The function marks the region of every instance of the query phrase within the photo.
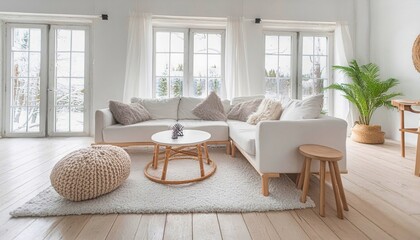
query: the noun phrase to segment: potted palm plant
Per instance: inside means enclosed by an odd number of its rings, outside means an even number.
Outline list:
[[[392,78],[382,81],[379,76],[379,67],[375,64],[371,63],[360,66],[355,59],[347,66],[333,66],[333,70],[338,70],[348,77],[352,79],[352,83],[333,84],[326,88],[341,91],[344,97],[350,101],[357,109],[359,113],[359,119],[355,123],[352,129],[351,139],[357,142],[372,144],[380,144],[384,143],[384,139],[385,133],[381,131],[381,125],[370,125],[372,116],[375,110],[383,106],[388,108],[392,108],[391,99],[402,94],[401,93],[395,92],[390,92],[391,89],[400,83],[397,79]]]

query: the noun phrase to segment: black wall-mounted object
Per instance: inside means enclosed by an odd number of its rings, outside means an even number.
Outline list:
[[[261,18],[255,18],[255,22],[256,24],[260,24],[261,22]]]
[[[101,16],[102,20],[108,20],[108,14],[102,14]]]

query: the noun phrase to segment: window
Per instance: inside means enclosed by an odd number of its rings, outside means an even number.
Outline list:
[[[222,49],[223,43],[223,37],[221,33],[215,32],[210,33],[201,31],[193,31],[191,35],[193,47],[193,57],[192,55],[193,63],[193,80],[190,95],[196,97],[206,97],[210,92],[214,91],[219,95],[221,91],[222,78],[224,62],[224,57]]]
[[[213,90],[221,95],[221,88],[224,78],[224,30],[182,29],[170,29],[154,28],[154,72],[153,95],[158,98],[163,98],[184,96],[205,97]]]
[[[34,24],[22,24],[6,23],[6,31],[6,96],[4,104],[5,116],[4,135],[8,137],[35,137],[66,135],[86,135],[88,131],[88,97],[89,59],[88,53],[89,49],[89,27],[81,26]]]
[[[294,66],[295,62],[294,60],[295,56],[295,42],[296,34],[288,34],[285,33],[281,34],[267,34],[265,38],[265,66],[266,88],[266,93],[270,96],[282,95],[292,97],[293,95],[293,86],[292,82],[295,78]]]
[[[85,95],[87,72],[88,66],[85,65],[88,63],[86,51],[87,46],[86,42],[87,36],[86,37],[87,28],[80,27],[58,26],[51,26],[51,46],[53,48],[51,59],[55,64],[55,68],[50,80],[54,91],[51,105],[54,109],[54,116],[51,116],[50,121],[55,125],[50,127],[50,135],[56,135],[62,133],[78,133],[86,131],[84,123],[88,121],[85,113],[86,107]]]
[[[296,33],[280,32],[266,32],[265,37],[265,83],[266,95],[275,97],[278,96],[287,96],[293,98],[305,99],[310,96],[324,93],[324,111],[330,111],[331,102],[330,91],[325,91],[324,87],[328,86],[331,82],[332,36],[330,33],[304,33],[300,32]]]

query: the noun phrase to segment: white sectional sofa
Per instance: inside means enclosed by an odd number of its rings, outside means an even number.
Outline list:
[[[201,120],[192,114],[192,109],[203,99],[182,97],[162,100],[150,99],[132,99],[132,102],[139,101],[151,114],[152,120],[125,126],[116,123],[109,109],[97,110],[95,116],[95,144],[110,144],[120,146],[143,145],[152,145],[151,137],[154,133],[169,129],[177,122],[183,125],[185,129],[195,129],[209,132],[212,136],[208,144],[225,144],[227,152],[235,155],[236,150],[240,151],[262,177],[262,187],[264,195],[268,195],[268,180],[272,177],[277,177],[284,173],[299,173],[303,163],[303,158],[297,151],[298,146],[304,144],[318,144],[336,148],[344,153],[344,159],[339,162],[341,171],[346,172],[346,135],[347,123],[343,120],[336,118],[325,116],[315,119],[310,119],[291,121],[274,120],[261,122],[256,125],[251,125],[245,122],[233,120],[221,121],[209,121]],[[223,103],[226,112],[230,110],[231,102],[226,99]],[[232,104],[247,100],[250,98],[238,98],[232,100]],[[313,160],[312,171],[319,172],[319,166]]]

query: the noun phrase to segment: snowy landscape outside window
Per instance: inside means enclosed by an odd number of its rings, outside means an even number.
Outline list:
[[[11,53],[11,80],[10,119],[11,132],[40,132],[40,88],[41,44],[41,30],[34,28],[12,28],[11,33],[12,40],[11,41],[12,45],[10,55]]]
[[[87,96],[86,87],[89,76],[88,55],[88,26],[69,26],[40,24],[6,23],[6,77],[7,75],[5,106],[5,124],[4,135],[9,137],[24,136],[42,137],[47,135],[56,136],[85,135],[87,131]]]
[[[313,95],[324,94],[324,112],[331,112],[330,105],[331,100],[330,92],[323,89],[331,83],[332,41],[332,34],[328,33],[274,32],[265,32],[265,92],[267,97],[285,97],[303,99]]]
[[[168,29],[154,28],[154,96],[158,98],[178,97],[182,96],[205,97],[212,91],[221,94],[224,66],[224,32],[220,30],[175,29]]]

